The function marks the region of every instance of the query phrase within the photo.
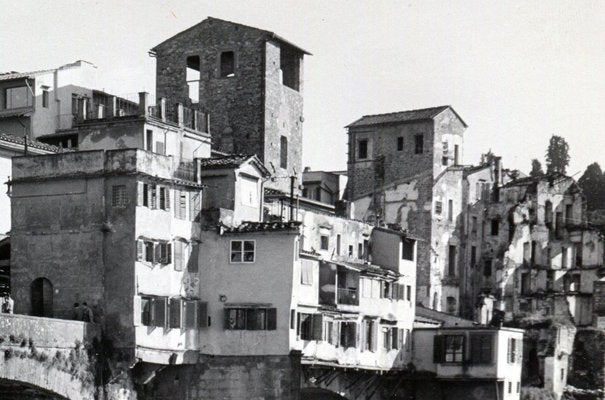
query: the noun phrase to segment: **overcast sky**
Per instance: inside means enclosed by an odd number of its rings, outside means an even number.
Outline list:
[[[144,90],[154,93],[155,59],[148,56],[148,50],[165,39],[211,16],[273,31],[314,54],[305,60],[304,85],[304,164],[316,169],[346,169],[346,133],[343,127],[363,115],[390,112],[450,104],[470,126],[465,134],[464,163],[477,163],[481,154],[489,149],[502,156],[505,166],[528,172],[531,158],[543,160],[549,137],[553,134],[564,136],[571,147],[570,175],[583,171],[588,163],[598,161],[605,168],[605,1],[537,1],[531,2],[441,1],[437,2],[379,1],[216,1],[107,0],[99,1],[0,1],[0,71],[23,71],[56,67],[82,58],[98,66],[102,88],[117,94],[132,94]]]

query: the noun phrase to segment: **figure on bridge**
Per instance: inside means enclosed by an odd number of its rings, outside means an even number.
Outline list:
[[[1,310],[3,314],[4,313],[13,314],[14,305],[14,301],[7,292],[5,295]]]

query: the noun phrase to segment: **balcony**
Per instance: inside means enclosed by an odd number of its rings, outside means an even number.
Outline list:
[[[157,105],[147,106],[147,116],[157,120],[174,124],[195,131],[209,133],[209,114],[197,110],[188,108],[179,103],[169,104],[166,99],[161,98]]]
[[[359,305],[359,296],[357,288],[345,288],[337,287],[337,304],[354,305]]]

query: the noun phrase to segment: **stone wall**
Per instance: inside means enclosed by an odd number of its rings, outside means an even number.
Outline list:
[[[573,386],[581,389],[596,390],[605,390],[605,331],[601,329],[595,329],[588,328],[584,329],[579,329],[576,334],[571,359],[571,367],[569,372],[568,383]]]
[[[152,400],[166,400],[178,398],[182,399],[199,400],[211,399],[238,400],[262,399],[267,400],[298,400],[300,388],[300,355],[295,354],[279,356],[201,356],[197,365],[187,366],[170,366],[158,372],[155,377],[145,388],[138,391],[140,398]]]

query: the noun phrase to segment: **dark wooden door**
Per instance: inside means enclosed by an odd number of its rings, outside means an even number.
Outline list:
[[[31,285],[31,295],[32,315],[44,317],[53,317],[53,289],[52,284],[47,278],[36,278]]]

